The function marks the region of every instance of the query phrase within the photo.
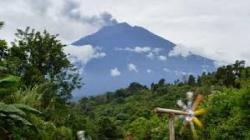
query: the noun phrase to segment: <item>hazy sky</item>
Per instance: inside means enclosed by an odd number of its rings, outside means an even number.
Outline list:
[[[217,60],[220,63],[230,63],[237,59],[243,59],[250,62],[250,0],[122,0],[36,0],[0,0],[0,21],[5,21],[5,26],[0,32],[0,37],[12,41],[14,38],[13,34],[18,27],[24,29],[27,25],[39,30],[47,29],[50,33],[60,34],[60,38],[67,44],[78,39],[81,37],[94,32],[103,26],[118,22],[127,22],[132,25],[142,26],[156,34],[161,36],[181,46],[180,51],[185,51],[189,50],[200,55]]]

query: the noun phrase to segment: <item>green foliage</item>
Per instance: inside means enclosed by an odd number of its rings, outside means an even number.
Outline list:
[[[0,101],[0,132],[3,137],[7,138],[10,133],[15,134],[16,132],[22,130],[19,128],[35,128],[33,124],[28,120],[28,115],[31,114],[40,114],[41,112],[29,106],[22,104],[7,104],[3,102]],[[2,77],[0,79],[0,84],[1,90],[0,95],[8,93],[11,94],[10,91],[12,91],[13,87],[14,86],[19,82],[19,78],[15,76],[9,75],[8,76]],[[20,136],[19,133],[11,137],[18,137]]]
[[[16,75],[21,76],[21,81],[24,85],[28,87],[32,87],[38,84],[49,81],[54,83],[58,90],[57,94],[61,99],[66,100],[71,97],[71,91],[76,88],[79,88],[81,84],[80,81],[79,74],[77,70],[70,62],[67,58],[67,55],[63,51],[64,45],[57,39],[57,35],[51,35],[46,31],[42,32],[38,32],[33,29],[31,31],[29,27],[24,30],[17,30],[16,37],[17,39],[12,43],[12,47],[8,50],[8,54],[5,60],[9,63],[6,66],[10,72]]]
[[[98,121],[98,127],[97,132],[96,136],[97,135],[99,140],[118,140],[123,138],[122,133],[119,127],[116,126],[111,119],[104,117],[105,118],[100,118]]]
[[[187,83],[188,83],[188,85],[194,86],[196,83],[195,77],[193,75],[189,75]]]
[[[135,140],[149,139],[160,140],[166,140],[168,135],[168,129],[166,124],[168,123],[166,119],[167,118],[160,118],[157,116],[153,116],[149,119],[146,119],[142,117],[140,117],[135,120],[130,124],[129,125],[129,129],[128,129],[130,134],[132,134]]]
[[[62,139],[68,140],[76,138],[74,134],[82,125],[75,128],[77,123],[82,124],[82,115],[77,115],[77,118],[81,118],[78,122],[74,120],[66,120],[68,119],[67,115],[70,114],[72,105],[66,103],[67,99],[71,96],[71,91],[80,86],[80,79],[77,71],[67,58],[66,54],[63,53],[63,48],[65,45],[61,44],[59,40],[56,40],[57,36],[51,35],[45,31],[42,33],[27,28],[25,31],[19,30],[16,35],[17,37],[16,41],[12,43],[12,47],[8,47],[6,42],[4,40],[0,40],[0,118],[0,139],[43,139],[41,140]],[[78,113],[78,110],[72,111]],[[0,21],[0,26],[3,24]],[[57,113],[58,110],[61,113]]]
[[[73,140],[73,137],[71,129],[67,128],[63,126],[58,128],[57,128],[54,135],[55,135],[54,138],[54,139],[63,140]]]
[[[48,84],[41,84],[43,85],[36,86],[29,90],[21,91],[14,93],[9,94],[3,101],[11,104],[7,104],[0,101],[0,129],[1,137],[9,137],[13,139],[27,138],[30,139],[49,139],[47,140],[54,139],[70,139],[74,138],[71,127],[70,129],[64,126],[56,126],[54,122],[48,122],[44,120],[42,112],[38,110],[34,108],[37,108],[44,111],[43,112],[51,111],[51,105],[54,102],[50,102],[50,104],[47,108],[43,108],[42,105],[43,100],[42,99],[41,89]],[[13,76],[9,78],[3,78],[0,83],[5,87],[4,84],[9,84],[8,89],[11,85],[14,85],[17,80],[13,80]],[[66,115],[62,115],[56,119],[61,120]],[[76,123],[81,123],[80,121]],[[75,124],[74,122],[70,124]],[[28,131],[31,133],[26,133]]]
[[[204,136],[203,139],[226,139],[230,140],[237,139],[248,139],[250,138],[248,134],[249,134],[250,122],[249,112],[250,102],[249,104],[250,98],[250,89],[246,87],[246,89],[237,90],[233,90],[227,89],[224,91],[215,93],[209,96],[208,101],[204,105],[208,107],[209,108],[209,112],[203,119],[203,120],[206,124],[204,125],[206,125],[203,131],[201,131],[202,136]]]
[[[27,120],[29,112],[30,113],[35,114],[39,114],[41,113],[37,110],[28,106],[21,104],[7,104],[0,102],[0,125],[2,130],[6,130],[6,132],[15,134],[14,133],[17,128],[23,128],[27,126],[32,128],[33,130],[34,126],[29,120]]]
[[[204,73],[196,79],[191,74],[186,81],[180,81],[175,84],[166,84],[164,79],[162,79],[157,83],[152,83],[151,89],[143,88],[135,83],[133,83],[127,88],[120,89],[114,92],[109,92],[103,95],[87,98],[86,97],[81,99],[78,106],[84,113],[84,114],[94,121],[103,118],[108,119],[111,126],[107,126],[104,128],[108,128],[114,125],[121,130],[116,133],[122,133],[123,137],[132,137],[136,140],[157,140],[168,139],[167,117],[164,115],[156,116],[152,110],[157,106],[167,108],[178,108],[175,103],[179,99],[184,99],[187,91],[192,90],[197,94],[201,94],[205,96],[205,102],[204,106],[209,109],[209,113],[200,119],[205,123],[205,128],[198,131],[198,133],[201,139],[249,139],[249,100],[250,93],[249,86],[241,86],[250,84],[248,75],[249,67],[239,66],[239,64],[235,64],[223,67],[223,71],[231,71],[233,74],[234,82],[225,82],[229,80],[226,73],[220,73],[221,69],[212,73]],[[176,137],[179,139],[191,139],[190,131],[186,131],[180,136],[179,131],[182,123],[177,121],[176,126]],[[109,133],[98,133],[99,138],[108,135],[115,135],[111,132]],[[99,123],[94,124],[100,127]],[[239,89],[239,82],[241,89]],[[120,137],[116,136],[118,140]],[[109,131],[101,130],[105,132]]]
[[[32,136],[37,139],[39,139],[37,138],[44,140],[60,139],[61,140],[70,140],[74,138],[73,134],[71,129],[63,126],[61,127],[56,127],[54,123],[52,122],[45,121],[38,117],[33,116],[31,117],[32,123],[36,125],[38,130],[37,130],[38,132],[36,136]]]
[[[0,40],[0,62],[4,60],[4,59],[7,55],[8,52],[7,51],[8,47],[7,49],[7,45],[6,41],[2,40]],[[0,70],[2,71],[1,68]]]
[[[6,94],[9,94],[16,90],[16,85],[17,87],[20,78],[16,76],[11,75],[7,75],[3,77],[0,79],[0,96],[2,96]]]

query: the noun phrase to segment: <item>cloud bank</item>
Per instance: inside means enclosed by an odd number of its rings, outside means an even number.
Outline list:
[[[93,59],[98,59],[106,56],[106,53],[101,51],[101,49],[93,47],[94,46],[89,45],[79,46],[75,46],[71,45],[66,47],[65,46],[64,51],[67,55],[68,53],[68,56],[71,62],[75,64],[83,69],[86,64]]]
[[[82,6],[78,0],[36,0],[35,2],[32,0],[9,0],[7,1],[1,1],[0,16],[0,20],[5,22],[5,26],[1,31],[0,38],[5,38],[10,42],[14,40],[14,34],[17,28],[24,29],[28,26],[37,30],[41,31],[46,29],[53,34],[60,34],[59,38],[65,43],[70,44],[82,36],[96,32],[99,29],[104,26],[112,25],[117,23],[116,19],[113,18],[111,14],[105,11],[94,13],[87,13],[82,10]]]
[[[221,63],[231,63],[237,59],[244,59],[250,62],[250,43],[249,39],[250,29],[250,13],[250,0],[239,0],[235,1],[221,0],[159,0],[155,1],[149,0],[127,0],[122,2],[115,0],[108,0],[104,2],[97,0],[36,0],[35,2],[32,0],[1,0],[0,19],[5,21],[6,25],[0,32],[0,38],[6,38],[10,41],[14,40],[13,35],[17,28],[24,28],[30,26],[40,30],[46,29],[53,34],[60,34],[60,37],[63,41],[71,43],[81,37],[92,33],[104,26],[114,24],[118,21],[124,22],[128,22],[129,24],[141,26],[175,43],[182,44],[196,54],[217,60]],[[153,53],[146,54],[153,59]],[[113,19],[112,14],[117,20]],[[137,10],[142,8],[145,10]]]
[[[168,56],[172,57],[175,56],[179,56],[186,57],[190,55],[191,55],[191,51],[186,47],[183,45],[179,44],[177,45],[173,48],[174,49],[170,51],[168,55]]]

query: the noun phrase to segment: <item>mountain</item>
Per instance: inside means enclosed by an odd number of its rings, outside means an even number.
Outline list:
[[[204,71],[210,71],[214,70],[214,66],[213,61],[198,55],[190,54],[184,57],[184,56],[173,53],[176,45],[174,43],[154,34],[146,29],[138,26],[132,26],[126,23],[120,23],[103,27],[97,32],[79,39],[71,44],[77,47],[86,47],[86,45],[90,45],[96,48],[104,54],[102,58],[98,59],[93,59],[84,66],[84,74],[83,78],[85,84],[82,89],[78,92],[77,96],[91,95],[95,95],[103,93],[107,91],[112,91],[118,88],[125,87],[132,82],[139,82],[146,85],[149,85],[153,82],[157,81],[162,78],[166,79],[167,82],[172,82],[183,77],[184,75],[191,74],[196,75],[201,73]]]
[[[141,27],[135,26],[133,27],[126,23],[119,23],[121,24],[116,24],[112,26],[107,26],[102,28],[102,29],[95,33],[91,35],[84,37],[72,44],[78,46],[90,44],[94,46],[101,46],[106,48],[104,49],[111,49],[111,50],[115,47],[125,47],[146,46],[166,46],[166,49],[169,49],[176,45],[175,44],[161,37],[156,35],[145,29]]]

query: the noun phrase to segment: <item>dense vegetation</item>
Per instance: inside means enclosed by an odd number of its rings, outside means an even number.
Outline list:
[[[167,115],[163,114],[157,114],[152,110],[156,107],[177,108],[176,102],[178,99],[185,98],[186,91],[192,91],[196,94],[201,94],[205,97],[205,101],[202,106],[208,108],[209,112],[200,118],[204,124],[204,129],[198,129],[198,134],[200,139],[219,140],[224,139],[228,140],[243,139],[250,139],[250,67],[246,67],[244,61],[238,61],[234,64],[221,67],[214,72],[210,73],[204,73],[197,77],[191,75],[181,81],[177,81],[174,83],[167,83],[163,78],[157,83],[152,83],[150,87],[145,86],[138,83],[132,83],[126,88],[93,97],[85,97],[76,102],[70,102],[73,89],[81,87],[81,81],[77,69],[71,64],[63,50],[64,45],[56,38],[58,37],[47,32],[38,32],[28,28],[25,30],[18,30],[16,34],[16,40],[9,45],[4,40],[0,40],[0,139],[19,139],[66,140],[76,139],[76,132],[83,129],[87,138],[95,140],[117,140],[127,138],[132,138],[135,140],[164,140],[168,139]],[[183,134],[178,133],[182,125],[181,121],[176,120],[176,137],[179,139],[193,139],[190,135],[190,129],[185,129]],[[4,25],[0,22],[0,26]]]

